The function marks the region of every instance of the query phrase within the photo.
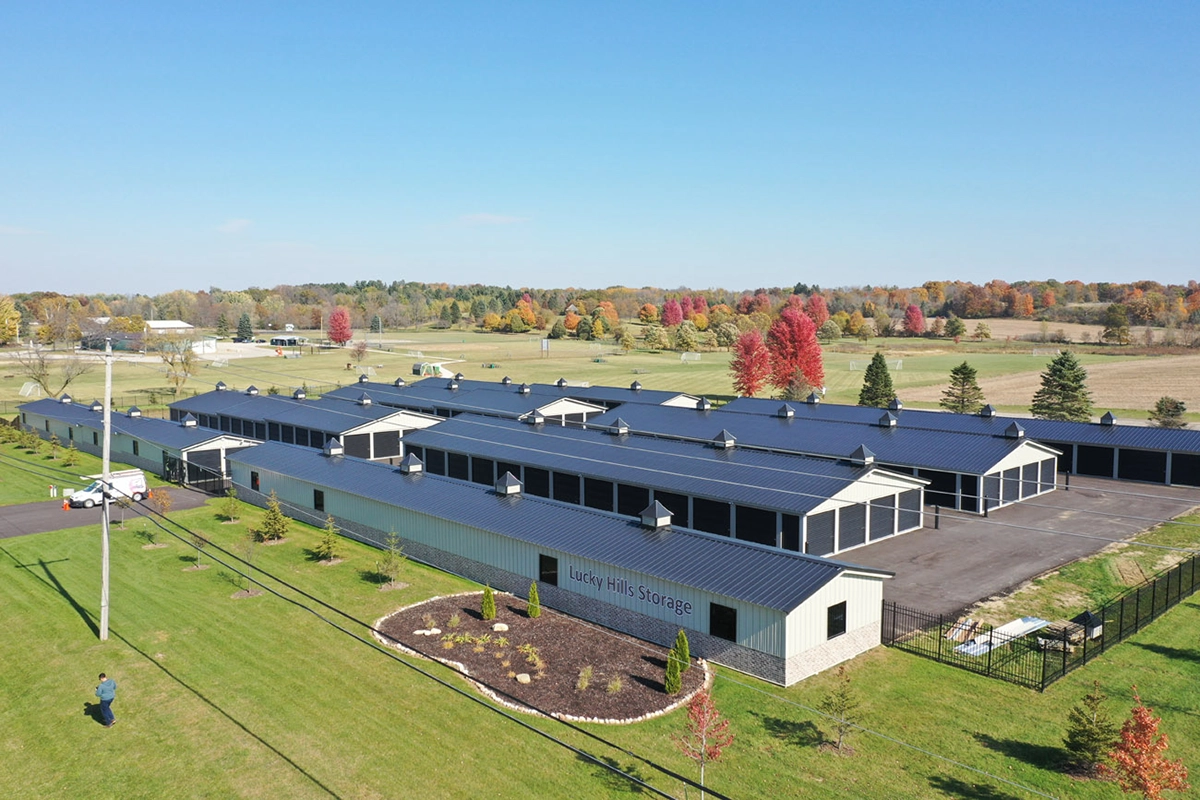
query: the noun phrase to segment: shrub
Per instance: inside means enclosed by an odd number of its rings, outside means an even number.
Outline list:
[[[576,683],[576,689],[579,691],[586,691],[590,684],[594,671],[592,665],[586,665],[580,671]]]
[[[461,623],[461,618],[459,614],[455,611],[450,617],[448,621],[448,628],[454,629],[458,627]]]
[[[606,685],[606,692],[610,695],[615,695],[621,691],[623,684],[620,677],[615,677]]]
[[[682,688],[682,675],[678,660],[674,655],[674,649],[668,655],[664,681],[664,691],[669,695],[678,695]]]
[[[407,556],[403,555],[399,537],[394,530],[385,537],[385,548],[383,558],[376,562],[376,572],[385,580],[386,584],[393,584],[397,581],[401,567]]]
[[[538,618],[541,613],[540,600],[536,581],[530,585],[527,608],[527,614],[529,618],[534,619]]]
[[[486,621],[494,620],[496,617],[496,609],[494,593],[490,586],[486,586],[482,599],[481,610],[482,618]]]
[[[431,613],[426,612],[422,617],[422,622],[427,630],[437,627],[436,620]]]

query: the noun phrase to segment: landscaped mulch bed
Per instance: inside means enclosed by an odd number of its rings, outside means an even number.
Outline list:
[[[480,612],[482,592],[433,599],[398,611],[378,624],[379,629],[405,646],[426,656],[463,665],[473,680],[488,687],[503,702],[525,706],[544,713],[577,718],[618,721],[631,720],[668,709],[701,688],[705,678],[705,666],[694,658],[683,677],[683,689],[678,696],[667,696],[662,689],[668,649],[545,609],[537,620],[527,617],[525,601],[504,594],[496,593],[497,619],[484,622]],[[446,650],[443,636],[492,636],[486,644],[458,643]],[[522,645],[533,645],[545,666],[539,671],[518,648]],[[413,632],[426,629],[425,614],[431,614],[442,634],[432,636],[418,635]],[[586,690],[576,688],[582,670],[590,665],[593,673]],[[530,684],[520,684],[514,676],[522,672],[531,676]],[[494,623],[508,624],[508,632],[492,632]],[[611,693],[608,689],[613,679],[620,679],[620,689]],[[460,618],[457,627],[449,627],[454,613]],[[508,638],[506,647],[496,644],[499,637]]]

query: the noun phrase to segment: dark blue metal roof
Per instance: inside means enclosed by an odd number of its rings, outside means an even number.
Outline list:
[[[329,392],[323,397],[351,401],[365,390],[378,404],[421,411],[439,411],[457,413],[472,413],[503,416],[515,418],[525,415],[563,396],[541,392],[519,393],[517,385],[484,384],[482,388],[466,388],[469,382],[459,380],[457,389],[449,388],[450,380],[443,378],[429,378],[414,384],[399,387],[383,384],[359,384]],[[474,381],[469,383],[478,387],[482,382]]]
[[[192,414],[224,415],[248,420],[276,422],[339,434],[396,414],[398,409],[375,404],[363,405],[359,401],[362,395],[371,393],[358,389],[352,394],[352,402],[325,398],[300,400],[280,395],[247,394],[243,392],[213,391],[171,403],[171,409]]]
[[[976,414],[959,414],[923,409],[904,409],[891,412],[898,418],[898,427],[999,436],[1015,420],[1025,429],[1028,438],[1050,442],[1111,446],[1200,454],[1200,429],[1166,429],[1141,425],[1105,425],[1093,422],[1070,422],[998,415],[987,417]],[[796,417],[814,420],[873,424],[882,411],[873,408],[829,403],[812,404],[794,402],[789,404],[793,409]],[[722,407],[723,412],[774,416],[782,401],[758,398],[739,398]]]
[[[328,457],[312,449],[271,442],[230,455],[230,461],[260,471],[269,472],[500,535],[537,547],[652,576],[719,595],[788,613],[846,569],[886,577],[892,573],[824,558],[766,548],[726,538],[673,529],[651,531],[630,520],[615,515],[526,495],[499,496],[490,488],[423,473],[405,474],[390,466],[344,457]]]
[[[242,438],[232,434],[199,427],[187,427],[178,422],[141,416],[131,417],[120,411],[113,411],[110,416],[112,432],[128,435],[144,442],[174,450],[185,450],[221,438]],[[88,406],[74,403],[64,403],[51,399],[43,399],[19,406],[22,411],[33,413],[68,424],[77,424],[90,430],[103,431],[103,411],[91,411]]]
[[[627,405],[588,421],[589,426],[613,424],[619,415],[629,425],[632,432],[684,437],[708,442],[723,428],[729,430],[740,444],[780,451],[835,458],[846,458],[860,445],[864,445],[884,464],[981,475],[993,471],[994,466],[1016,449],[1035,445],[1027,440],[1010,439],[1003,436],[946,432],[900,426],[887,428],[859,422],[819,421],[797,415],[791,418],[724,411],[702,411],[659,406]],[[876,423],[885,412],[877,408],[868,410]]]
[[[432,448],[636,485],[803,515],[849,485],[868,477],[875,469],[842,462],[736,448],[718,449],[699,444],[637,436],[619,436],[596,430],[584,430],[569,426],[541,425],[462,414],[437,425],[405,435],[405,445]]]

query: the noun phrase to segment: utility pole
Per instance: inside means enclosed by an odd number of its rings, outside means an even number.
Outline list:
[[[111,435],[112,367],[112,348],[111,339],[106,339],[105,358],[105,384],[103,418],[102,475],[102,566],[102,579],[100,609],[100,626],[99,637],[102,642],[108,639],[109,610],[110,514],[109,498],[111,489],[111,474],[110,457]]]

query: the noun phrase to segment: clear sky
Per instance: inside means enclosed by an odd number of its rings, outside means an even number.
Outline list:
[[[1200,275],[1200,2],[608,2],[246,2],[64,3],[0,3],[0,291],[128,292],[369,279],[550,286],[710,286],[910,284],[932,279],[1042,278],[1182,282]]]

